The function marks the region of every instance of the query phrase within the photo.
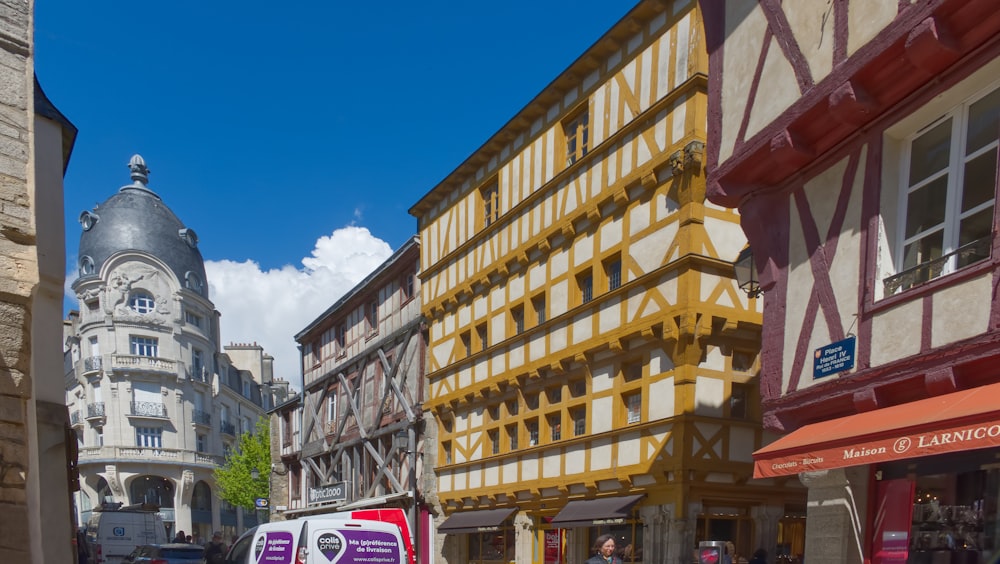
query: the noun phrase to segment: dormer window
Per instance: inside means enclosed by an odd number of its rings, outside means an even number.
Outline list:
[[[203,294],[203,290],[204,286],[200,276],[195,273],[189,270],[185,275],[185,287],[199,294]]]
[[[136,292],[129,298],[129,307],[135,312],[141,314],[146,314],[155,310],[155,300],[151,295],[145,292]]]
[[[89,256],[81,256],[79,263],[79,271],[82,276],[91,275],[95,273],[95,264],[93,259]]]
[[[197,248],[198,240],[197,236],[194,230],[189,228],[181,228],[178,233],[181,238],[192,248]]]
[[[99,220],[99,216],[89,211],[85,211],[80,214],[79,221],[84,231],[88,231],[94,227]]]

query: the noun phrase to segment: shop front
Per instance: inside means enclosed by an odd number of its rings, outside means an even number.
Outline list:
[[[859,533],[872,563],[963,564],[994,562],[1000,555],[1000,450],[1000,411],[996,405],[1000,384],[993,384],[804,426],[755,453],[755,477],[762,478],[805,473],[806,482],[812,475],[853,467],[867,469],[867,484],[853,483],[854,491],[867,491],[867,502],[862,508],[867,514]]]

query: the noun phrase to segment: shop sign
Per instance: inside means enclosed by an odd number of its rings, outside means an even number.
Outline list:
[[[316,488],[310,487],[308,490],[308,504],[316,504],[337,501],[346,501],[347,497],[348,483],[344,481],[325,485]]]
[[[755,458],[754,478],[774,477],[802,472],[886,462],[903,459],[1000,446],[1000,420],[975,424],[948,425],[941,428],[920,433],[890,435],[865,439],[861,438],[854,444],[836,446],[824,444],[814,445],[804,452]]]
[[[814,379],[849,370],[853,368],[855,364],[856,337],[852,335],[845,339],[814,350]]]

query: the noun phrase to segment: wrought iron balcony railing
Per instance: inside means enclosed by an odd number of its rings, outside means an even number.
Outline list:
[[[883,280],[884,290],[884,295],[888,297],[917,285],[934,279],[946,273],[979,261],[989,258],[991,249],[991,236],[987,236],[962,246],[952,252],[935,259],[917,265]]]
[[[71,412],[70,417],[71,421],[71,425],[77,425],[82,423],[82,418],[80,410],[75,410]]]
[[[207,425],[211,425],[211,413],[200,410],[194,410],[192,416],[193,423],[209,426]]]
[[[103,367],[102,356],[92,356],[80,359],[79,363],[80,363],[83,374],[87,374],[100,371]]]
[[[236,428],[234,424],[230,422],[226,421],[221,421],[221,431],[223,434],[227,434],[231,436],[236,436]]]
[[[95,402],[87,404],[87,419],[106,417],[105,406],[104,402]]]
[[[130,414],[134,416],[161,418],[167,418],[167,412],[166,407],[163,403],[143,401],[134,401],[129,404],[131,409]]]

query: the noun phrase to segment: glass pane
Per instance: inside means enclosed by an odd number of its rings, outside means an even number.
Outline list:
[[[983,239],[982,244],[974,246],[959,253],[957,264],[959,268],[985,259],[989,257],[991,245],[990,237],[992,232],[993,216],[993,205],[961,220],[960,226],[959,245],[962,246]]]
[[[904,248],[904,257],[903,270],[942,257],[942,247],[943,231],[939,230],[911,243]]]
[[[997,139],[1000,132],[1000,89],[994,91],[970,106],[969,113],[966,154],[970,154]]]
[[[945,218],[947,190],[947,175],[936,180],[914,191],[909,194],[907,204],[905,238],[909,238],[942,224]]]
[[[914,185],[934,174],[948,167],[951,141],[950,139],[952,119],[950,118],[913,140],[910,161],[909,186]]]
[[[967,163],[966,164],[961,210],[964,212],[993,199],[995,191],[997,164],[997,151],[989,151]]]

